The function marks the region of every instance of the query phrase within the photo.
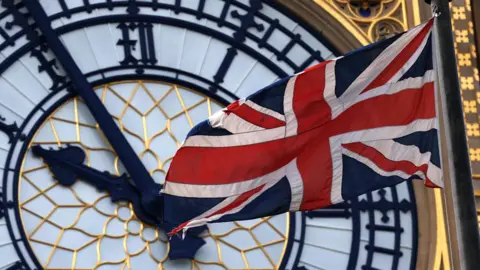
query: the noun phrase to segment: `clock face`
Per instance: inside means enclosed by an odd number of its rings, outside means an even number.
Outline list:
[[[170,248],[165,232],[141,222],[135,215],[131,204],[123,202],[113,203],[106,192],[100,192],[90,185],[79,181],[70,187],[64,187],[52,178],[44,162],[27,150],[20,172],[18,187],[20,214],[26,237],[39,263],[46,269],[72,268],[77,269],[90,269],[105,265],[113,268],[155,269],[157,265],[168,269],[175,266],[188,268],[197,266],[203,268],[213,265],[228,268],[241,268],[247,265],[253,268],[277,268],[281,262],[281,255],[286,246],[289,216],[285,215],[245,222],[213,225],[200,236],[207,242],[198,252],[195,261],[172,262],[166,259]],[[176,150],[191,127],[221,108],[220,104],[205,96],[177,85],[141,80],[106,84],[97,88],[96,93],[101,99],[154,179],[163,184],[165,173]],[[102,134],[84,102],[79,97],[72,97],[53,110],[41,124],[29,143],[29,148],[39,144],[46,148],[78,145],[85,151],[87,158],[85,164],[90,167],[116,175],[122,174],[124,170],[117,156]]]
[[[35,28],[36,23],[21,1],[3,1],[0,11],[0,159],[0,269],[300,269],[410,269],[415,267],[417,240],[417,220],[413,188],[407,183],[367,194],[354,200],[316,211],[285,214],[256,220],[213,224],[198,236],[206,242],[196,253],[194,259],[171,260],[167,257],[172,247],[163,229],[142,222],[136,215],[131,204],[123,201],[112,202],[110,195],[79,178],[69,187],[59,184],[44,161],[32,154],[32,147],[39,146],[55,150],[76,146],[85,151],[84,167],[117,176],[127,171],[99,126],[86,101],[74,92],[70,74],[61,65],[61,56],[55,55]],[[308,26],[280,6],[269,1],[173,0],[169,1],[45,0],[40,2],[55,32],[114,121],[156,183],[162,183],[172,157],[191,127],[239,97],[244,97],[279,79],[337,55],[325,38],[310,30]]]

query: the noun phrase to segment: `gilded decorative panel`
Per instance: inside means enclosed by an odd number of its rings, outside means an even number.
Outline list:
[[[333,16],[344,24],[349,31],[353,33],[364,45],[372,42],[390,37],[397,33],[407,30],[410,24],[408,19],[407,10],[407,1],[403,0],[315,0],[318,4],[329,11]]]
[[[454,37],[454,44],[457,57],[457,67],[460,84],[460,88],[462,96],[466,130],[473,176],[474,186],[476,190],[477,209],[480,209],[480,133],[479,115],[480,111],[479,105],[480,101],[480,87],[479,80],[478,61],[475,40],[475,36],[471,0],[454,0],[451,4],[452,29]]]

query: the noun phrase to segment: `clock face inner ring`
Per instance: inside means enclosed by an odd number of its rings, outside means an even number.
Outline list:
[[[289,239],[290,219],[289,214],[247,221],[212,224],[200,235],[207,242],[197,253],[195,260],[168,261],[169,243],[165,232],[141,222],[135,215],[131,205],[126,202],[112,203],[108,193],[100,191],[78,178],[71,187],[62,186],[54,179],[46,164],[32,154],[31,148],[39,144],[45,149],[61,149],[69,145],[81,147],[86,154],[85,165],[101,172],[106,171],[114,175],[121,175],[125,170],[81,98],[74,96],[56,108],[43,121],[28,144],[19,175],[18,184],[19,210],[24,231],[30,247],[44,269],[90,269],[94,268],[109,269],[173,269],[240,269],[251,268],[276,269],[281,265]],[[211,98],[179,85],[158,81],[132,80],[115,82],[95,87],[96,92],[154,179],[159,183],[163,183],[170,161],[191,127],[203,120],[224,106]]]

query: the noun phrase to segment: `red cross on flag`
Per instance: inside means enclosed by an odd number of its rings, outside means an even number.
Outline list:
[[[395,185],[405,180],[422,179],[429,188],[443,186],[438,139],[435,94],[435,72],[433,63],[431,34],[433,19],[426,23],[394,37],[362,48],[337,59],[321,63],[291,77],[280,80],[242,100],[236,101],[193,128],[172,161],[163,191],[164,196],[164,219],[170,223],[179,225],[172,233],[213,222],[250,219],[291,211],[319,209],[380,188]]]

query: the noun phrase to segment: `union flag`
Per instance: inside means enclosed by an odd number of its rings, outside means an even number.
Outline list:
[[[432,33],[433,18],[426,23],[389,39],[361,48],[337,59],[323,62],[291,77],[285,78],[245,98],[229,105],[192,129],[171,163],[164,188],[164,220],[179,225],[171,234],[207,223],[258,218],[290,211],[311,210],[325,207],[383,187],[395,185],[405,180],[422,179],[428,187],[443,187],[438,140],[435,94],[435,73],[432,51]]]

